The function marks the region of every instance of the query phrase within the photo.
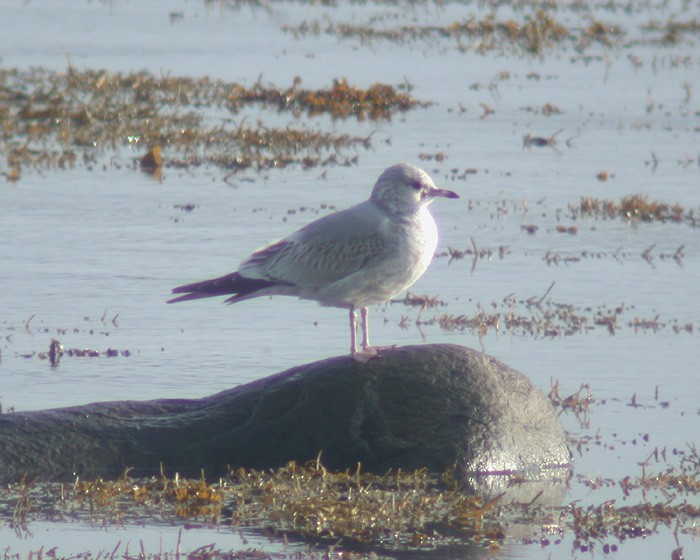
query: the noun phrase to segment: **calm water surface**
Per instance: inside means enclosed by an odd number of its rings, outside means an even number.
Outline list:
[[[105,400],[201,397],[299,364],[348,352],[347,313],[285,298],[260,299],[229,307],[214,299],[168,307],[164,302],[173,286],[231,271],[253,250],[326,213],[366,199],[380,171],[399,160],[419,163],[429,170],[437,183],[461,193],[460,201],[438,201],[432,208],[441,230],[440,253],[477,246],[496,250],[491,260],[437,258],[411,292],[440,297],[448,306],[422,312],[422,320],[445,313],[470,316],[513,294],[516,299],[540,298],[554,281],[548,300],[585,309],[627,307],[613,336],[602,325],[583,335],[537,338],[516,333],[445,332],[435,325],[415,326],[418,310],[394,303],[370,310],[373,343],[382,345],[450,342],[480,348],[527,374],[545,393],[556,379],[564,396],[589,383],[596,402],[586,425],[564,416],[565,425],[576,437],[599,434],[605,443],[576,458],[576,474],[614,479],[641,474],[639,464],[656,448],[687,449],[700,431],[699,346],[696,331],[700,324],[700,242],[697,229],[687,225],[568,218],[567,206],[585,196],[615,200],[634,193],[697,210],[700,205],[698,50],[690,47],[641,47],[634,51],[643,66],[632,65],[628,50],[593,49],[591,62],[583,63],[574,51],[535,58],[458,52],[451,44],[363,44],[324,36],[296,40],[279,29],[327,13],[338,19],[366,18],[365,6],[333,9],[273,1],[269,10],[208,8],[198,2],[103,3],[1,2],[4,20],[10,23],[0,35],[0,64],[7,67],[92,68],[212,77],[251,85],[259,78],[285,88],[299,75],[306,87],[327,87],[340,76],[359,86],[410,81],[415,97],[436,103],[382,123],[303,119],[306,126],[372,136],[372,150],[358,150],[359,166],[309,170],[289,169],[247,175],[251,182],[224,183],[220,169],[165,170],[162,182],[127,168],[26,173],[18,183],[0,183],[0,404],[19,410],[41,409]],[[148,539],[175,548],[178,528],[105,529],[37,522],[30,536],[18,539],[8,527],[0,525],[0,542],[19,552],[56,544],[64,554],[113,548],[117,541]],[[690,559],[700,548],[693,536],[664,533],[622,546],[626,557],[666,557],[680,544]],[[56,369],[38,357],[54,337],[66,348],[129,351],[129,357],[65,358]],[[569,558],[571,543],[542,549],[513,543],[500,550],[503,557]],[[225,549],[241,547],[237,537],[212,530],[187,531],[182,543],[194,548],[207,541]],[[462,5],[443,9],[413,8],[402,15],[409,21],[452,21],[471,11]],[[592,491],[574,481],[568,499],[597,504],[620,495],[615,488]],[[523,134],[549,137],[561,129],[556,148],[523,149]],[[564,255],[599,254],[574,263],[546,264],[548,250]],[[658,317],[664,328],[634,331],[627,322]],[[556,105],[562,112],[546,117],[530,108]],[[445,153],[442,163],[419,160],[419,153]],[[143,146],[119,154],[123,162],[142,154]],[[556,224],[577,227],[577,235],[557,233]],[[464,179],[456,179],[452,169],[476,169]],[[284,115],[265,114],[270,124],[286,122]],[[671,325],[694,324],[693,332],[673,331]],[[508,72],[491,91],[485,88],[501,72]],[[613,175],[606,183],[595,179],[601,169]],[[683,259],[664,258],[683,245]],[[529,223],[539,227],[533,236],[521,229]],[[484,119],[481,102],[495,111]],[[183,17],[171,23],[169,12],[182,12]],[[653,244],[651,262],[641,256]],[[660,163],[652,171],[652,151]],[[641,407],[629,407],[633,394]],[[195,204],[190,213],[177,206]],[[497,247],[509,248],[501,260]],[[408,329],[398,325],[407,315]]]

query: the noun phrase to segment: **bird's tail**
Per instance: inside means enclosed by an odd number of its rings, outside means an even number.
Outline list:
[[[244,284],[238,272],[234,272],[220,277],[177,287],[172,290],[173,295],[180,293],[185,294],[167,301],[167,303],[173,303],[190,300],[232,294],[237,294],[242,291],[243,286],[240,284]]]
[[[226,295],[233,295],[225,302],[232,303],[258,295],[256,292],[272,286],[279,285],[277,283],[259,279],[248,278],[241,276],[237,271],[220,277],[177,287],[172,290],[172,294],[185,294],[178,297],[168,300],[167,303],[173,303],[191,300]]]

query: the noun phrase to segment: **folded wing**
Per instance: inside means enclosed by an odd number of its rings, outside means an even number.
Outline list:
[[[326,216],[308,225],[286,238],[255,252],[239,266],[238,271],[221,277],[177,287],[172,292],[186,294],[168,301],[169,303],[223,295],[233,295],[227,302],[234,302],[262,295],[307,295],[320,288],[347,277],[360,270],[369,263],[386,255],[391,249],[387,244],[383,220],[377,219],[375,207],[368,203],[363,203],[352,208]]]

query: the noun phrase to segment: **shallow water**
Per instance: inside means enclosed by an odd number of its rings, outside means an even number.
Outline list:
[[[492,259],[437,259],[410,292],[440,297],[448,307],[424,310],[421,320],[446,313],[472,315],[513,294],[517,299],[540,298],[554,281],[548,300],[585,308],[626,306],[614,335],[601,325],[586,334],[560,337],[445,331],[434,325],[415,326],[418,309],[394,303],[369,310],[374,344],[454,343],[480,348],[523,372],[546,393],[557,379],[563,396],[588,383],[596,400],[586,427],[570,416],[562,419],[575,436],[600,434],[604,443],[575,458],[577,474],[615,478],[641,474],[639,465],[655,448],[686,449],[700,431],[697,328],[700,324],[700,245],[697,228],[686,224],[631,222],[621,219],[569,219],[567,206],[585,196],[616,200],[635,193],[690,209],[700,208],[698,133],[698,52],[687,44],[612,49],[592,48],[586,63],[573,50],[530,57],[460,52],[450,42],[363,43],[326,36],[295,39],[279,29],[326,13],[339,20],[366,19],[366,6],[331,8],[274,2],[267,10],[182,2],[56,4],[42,1],[2,6],[6,27],[0,37],[3,67],[93,68],[217,78],[251,85],[259,78],[286,88],[298,74],[306,87],[327,87],[340,76],[357,85],[412,83],[414,97],[436,103],[381,122],[303,118],[306,126],[372,136],[371,150],[358,149],[359,166],[243,173],[251,182],[224,183],[221,169],[164,170],[162,183],[129,168],[24,173],[19,183],[0,183],[0,402],[4,409],[29,410],[106,400],[199,397],[299,364],[348,352],[347,313],[285,298],[260,299],[229,307],[214,299],[171,306],[164,303],[172,286],[229,272],[253,250],[330,211],[365,200],[380,170],[397,161],[419,162],[441,185],[461,193],[460,201],[441,200],[431,207],[442,232],[438,252],[473,247],[496,249]],[[682,545],[688,558],[700,548],[691,535],[674,536],[664,531],[649,540],[621,544],[627,556],[659,557]],[[17,552],[52,545],[69,554],[75,526],[44,524],[28,540],[9,543]],[[69,348],[129,351],[129,356],[82,358],[65,356],[55,369],[36,354],[47,351],[53,337]],[[416,7],[400,12],[407,21],[450,21],[477,9],[455,4],[443,10]],[[544,549],[509,543],[499,552],[503,557],[570,557],[571,547],[565,544]],[[591,490],[574,482],[567,499],[595,503],[620,496],[617,488]],[[523,147],[523,134],[549,137],[561,129],[554,147]],[[547,251],[565,255],[596,254],[577,261],[546,264]],[[658,317],[662,329],[632,329],[627,322]],[[266,123],[295,122],[295,117],[261,111]],[[632,22],[648,14],[603,14],[598,17]],[[240,546],[207,531],[202,532],[221,548]],[[547,116],[531,110],[553,103],[563,113]],[[126,163],[146,150],[137,146],[118,155]],[[445,153],[445,162],[420,161],[419,154]],[[577,226],[577,235],[557,233],[556,225]],[[605,183],[595,178],[601,169],[612,175]],[[695,327],[675,333],[670,322]],[[669,19],[674,7],[652,13]],[[677,261],[670,257],[682,245],[684,255]],[[532,236],[520,226],[540,226]],[[630,53],[643,62],[639,68],[630,62]],[[3,546],[11,529],[0,529]],[[495,111],[485,117],[481,102]],[[194,203],[191,213],[176,207]],[[468,167],[477,172],[457,178]],[[496,87],[486,88],[503,71]],[[497,247],[509,248],[501,260]],[[642,256],[653,245],[649,261]]]

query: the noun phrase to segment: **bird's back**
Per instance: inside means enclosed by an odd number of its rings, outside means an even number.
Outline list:
[[[291,283],[302,289],[313,289],[341,279],[355,273],[373,259],[380,258],[390,250],[387,240],[388,219],[379,212],[375,205],[367,201],[350,208],[324,217],[309,224],[286,238],[256,252],[239,266],[239,273],[244,277]]]

